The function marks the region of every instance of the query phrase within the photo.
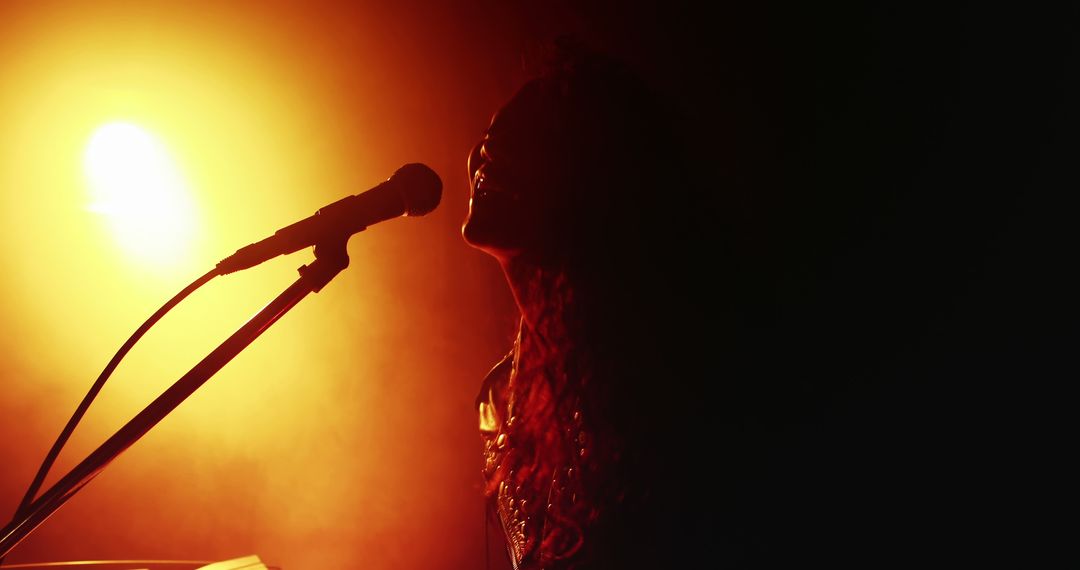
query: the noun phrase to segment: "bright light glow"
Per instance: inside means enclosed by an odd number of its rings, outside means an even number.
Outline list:
[[[93,200],[88,209],[108,218],[111,227],[122,247],[142,261],[158,264],[174,263],[183,255],[194,230],[194,218],[191,200],[178,169],[159,140],[143,128],[127,122],[112,122],[99,127],[90,138],[84,157],[84,168],[89,181]]]

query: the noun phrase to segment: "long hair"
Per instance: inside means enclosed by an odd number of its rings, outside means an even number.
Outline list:
[[[665,436],[674,418],[673,384],[689,385],[677,351],[694,349],[692,335],[678,328],[691,292],[684,278],[695,234],[702,229],[687,180],[688,169],[677,132],[677,116],[656,92],[623,65],[564,40],[556,42],[544,71],[521,90],[545,105],[540,128],[560,149],[548,166],[561,206],[548,234],[546,264],[536,269],[520,302],[537,308],[538,319],[521,339],[520,358],[510,397],[515,416],[507,429],[509,453],[487,492],[494,494],[507,485],[527,501],[520,508],[542,523],[533,552],[540,567],[586,567],[604,551],[604,564],[610,564],[614,543],[649,535],[652,524],[628,516],[663,492],[655,475],[665,468],[668,443]],[[691,212],[670,211],[683,205]]]

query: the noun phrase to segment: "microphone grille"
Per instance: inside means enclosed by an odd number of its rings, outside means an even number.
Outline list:
[[[405,205],[405,214],[409,216],[422,216],[434,210],[439,204],[441,199],[442,183],[440,177],[429,167],[420,163],[410,163],[400,167],[388,180],[398,187]]]

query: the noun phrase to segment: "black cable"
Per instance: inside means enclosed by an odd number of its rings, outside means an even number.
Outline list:
[[[75,428],[109,377],[124,357],[141,337],[172,308],[193,292],[219,274],[218,270],[215,268],[194,281],[168,301],[145,321],[120,348],[101,373],[86,395],[49,451],[13,516],[12,521],[18,519],[30,505],[53,464]]]
[[[346,248],[346,236],[340,236],[340,243],[315,245],[315,262],[299,268],[300,277],[153,401],[52,486],[30,502],[20,514],[0,531],[0,556],[6,555],[76,493],[101,472],[112,461],[137,441],[278,320],[310,293],[318,292],[349,264]],[[214,271],[192,284],[185,293],[189,293],[212,277],[222,273]]]

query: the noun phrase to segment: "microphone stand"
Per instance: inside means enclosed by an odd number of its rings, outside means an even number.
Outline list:
[[[310,293],[319,291],[349,264],[346,248],[349,235],[341,235],[315,246],[315,261],[298,269],[300,277],[189,371],[48,490],[31,503],[0,531],[0,562],[18,544],[99,473],[114,459],[139,439],[294,306]]]

